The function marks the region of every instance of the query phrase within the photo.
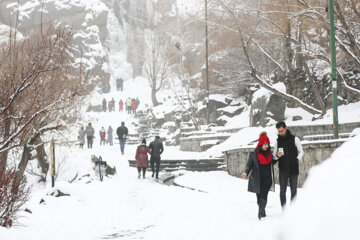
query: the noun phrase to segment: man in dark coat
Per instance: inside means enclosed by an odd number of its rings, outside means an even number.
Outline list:
[[[88,148],[92,148],[94,135],[95,133],[95,131],[90,122],[89,121],[88,125],[85,130],[87,138],[87,140]]]
[[[160,167],[160,163],[161,157],[159,156],[163,153],[164,149],[164,148],[159,136],[156,136],[154,141],[151,142],[149,146],[151,153],[150,163],[152,171],[152,176],[153,178],[155,174],[154,163],[156,163],[156,179],[158,179],[158,176]]]
[[[304,154],[301,143],[299,138],[291,134],[290,130],[287,129],[285,122],[281,121],[276,124],[276,127],[278,131],[278,138],[274,145],[274,150],[273,154],[275,160],[278,160],[279,164],[279,176],[280,192],[280,196],[281,206],[284,208],[286,204],[286,192],[288,181],[290,182],[291,196],[291,200],[295,199],[297,192],[297,184],[299,172],[299,162]]]
[[[125,127],[125,123],[123,122],[122,122],[120,127],[118,127],[116,133],[117,133],[120,144],[120,149],[122,154],[124,154],[124,150],[127,134],[128,136],[128,129],[129,128]]]

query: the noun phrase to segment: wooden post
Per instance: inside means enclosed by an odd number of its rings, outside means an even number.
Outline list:
[[[52,138],[50,142],[50,153],[51,161],[50,160],[51,167],[50,165],[51,170],[52,186],[53,188],[55,185],[55,140]]]

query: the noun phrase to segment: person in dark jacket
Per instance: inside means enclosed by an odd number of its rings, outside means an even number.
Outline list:
[[[138,146],[136,152],[135,159],[137,163],[138,174],[138,178],[142,177],[141,176],[141,171],[142,169],[143,177],[145,180],[145,175],[147,167],[148,167],[148,155],[146,154],[151,154],[150,149],[147,145],[146,147],[146,141],[144,138],[142,141],[142,144]]]
[[[254,152],[251,152],[244,172],[241,174],[244,179],[251,173],[248,183],[248,191],[256,193],[257,198],[258,210],[258,217],[260,221],[261,218],[266,216],[265,208],[267,203],[267,198],[269,190],[273,187],[274,190],[273,167],[274,163],[270,148],[270,141],[267,136],[266,132],[261,132],[258,143],[256,148]]]
[[[149,147],[151,151],[151,156],[150,161],[152,172],[152,176],[153,178],[156,172],[156,179],[158,179],[159,172],[160,166],[161,157],[160,157],[164,150],[164,148],[159,136],[156,136],[154,141],[151,142],[149,146]],[[156,162],[156,171],[155,173],[154,165]]]
[[[106,112],[107,108],[107,102],[105,98],[104,98],[102,102],[102,108],[103,112]]]
[[[85,130],[87,138],[87,140],[88,148],[92,148],[93,142],[95,131],[90,122],[89,121],[88,125]]]
[[[120,144],[120,149],[122,154],[124,154],[124,150],[127,134],[128,136],[128,129],[129,128],[125,127],[125,123],[123,122],[122,122],[120,127],[118,127],[116,133],[117,133]]]
[[[280,194],[280,198],[281,206],[284,208],[286,204],[286,192],[288,181],[290,182],[291,196],[291,200],[295,199],[297,192],[297,185],[299,170],[299,162],[304,154],[301,143],[299,138],[291,134],[290,130],[287,129],[286,123],[282,121],[275,124],[279,134],[277,140],[274,145],[274,150],[273,154],[275,160],[278,160],[279,164],[279,174]]]

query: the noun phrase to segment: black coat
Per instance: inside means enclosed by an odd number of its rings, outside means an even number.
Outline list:
[[[160,156],[164,150],[164,148],[162,142],[158,140],[155,140],[150,143],[149,147],[151,151],[151,157],[160,157]]]
[[[298,152],[297,148],[295,144],[295,136],[291,134],[290,130],[286,130],[288,131],[284,137],[278,136],[277,143],[277,147],[279,148],[283,148],[284,152],[284,155],[278,159],[279,164],[279,168],[281,171],[285,171],[290,173],[292,175],[298,175],[299,173],[299,161],[297,158]]]
[[[260,166],[259,162],[255,149],[255,151],[251,152],[244,172],[248,175],[250,174],[249,180],[248,183],[248,190],[249,192],[260,193]],[[271,164],[270,162],[272,185],[270,191],[275,191],[274,170],[272,165],[276,163],[277,162],[272,159]]]
[[[118,127],[116,132],[117,134],[119,139],[126,139],[127,134],[128,136],[128,131],[127,127],[123,126],[119,126],[121,127]]]

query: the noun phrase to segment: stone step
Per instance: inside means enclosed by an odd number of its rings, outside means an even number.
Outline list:
[[[187,160],[161,160],[160,170],[169,171],[173,171],[183,169],[183,170],[196,171],[213,171],[226,170],[226,165],[224,159],[220,158],[215,158],[217,159],[203,159],[197,160],[193,159]],[[134,167],[138,166],[137,165],[135,160],[128,160],[129,164],[129,166]]]

